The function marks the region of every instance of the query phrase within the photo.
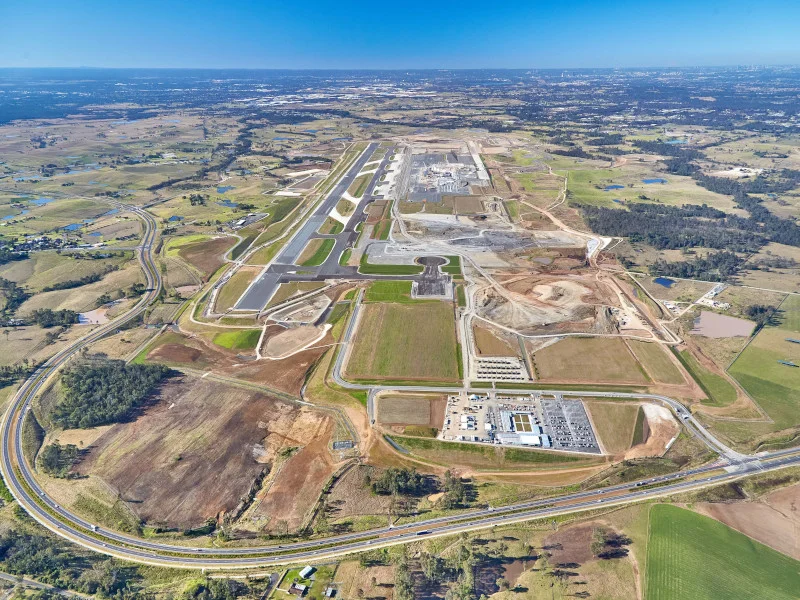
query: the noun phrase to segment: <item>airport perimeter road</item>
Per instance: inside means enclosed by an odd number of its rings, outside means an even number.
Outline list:
[[[606,508],[708,487],[754,474],[800,465],[800,449],[791,449],[749,457],[738,455],[738,460],[732,461],[725,455],[716,463],[687,471],[595,490],[590,490],[499,507],[486,507],[446,516],[361,532],[262,547],[195,548],[108,531],[70,512],[47,496],[34,477],[21,448],[22,423],[35,395],[55,372],[84,347],[139,315],[157,296],[161,287],[160,274],[153,261],[152,249],[156,231],[154,219],[146,211],[133,207],[123,207],[145,220],[145,231],[138,257],[146,274],[148,289],[140,301],[124,315],[94,330],[50,359],[25,382],[12,400],[2,422],[2,453],[0,469],[8,487],[21,506],[38,522],[53,532],[81,546],[122,559],[153,565],[214,570],[253,569],[276,565],[325,560],[351,553],[405,543],[425,537],[443,536],[500,525]],[[352,334],[352,321],[348,326],[347,337]],[[410,389],[431,390],[422,385]],[[576,395],[598,395],[577,391]]]

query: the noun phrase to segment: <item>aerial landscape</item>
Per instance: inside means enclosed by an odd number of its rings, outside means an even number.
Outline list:
[[[598,24],[634,18],[614,3],[602,14],[591,3],[496,9],[508,19],[501,23],[481,5],[452,33],[427,20],[454,18],[455,4],[396,13],[397,38],[383,14],[349,17],[327,3],[312,2],[302,17],[293,8],[205,2],[163,8],[63,5],[11,2],[0,13],[14,28],[0,44],[0,595],[5,599],[285,600],[291,598],[492,600],[574,598],[656,600],[800,597],[800,47],[795,34],[800,10],[774,1],[786,18],[749,13],[751,32],[719,3],[684,4],[686,19],[654,26],[670,37],[642,50],[590,47],[588,24],[554,34],[578,14]],[[706,28],[706,17],[720,20],[706,40],[681,43]],[[325,43],[351,35],[352,48]],[[347,13],[374,9],[341,3]]]

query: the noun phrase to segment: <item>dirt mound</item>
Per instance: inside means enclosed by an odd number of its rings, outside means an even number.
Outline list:
[[[681,430],[668,408],[656,404],[644,403],[642,407],[647,424],[648,434],[644,442],[633,447],[625,455],[625,459],[662,456],[666,450],[669,443]]]

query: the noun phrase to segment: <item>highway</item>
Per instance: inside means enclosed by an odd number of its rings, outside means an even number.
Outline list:
[[[134,307],[113,321],[97,328],[47,361],[23,384],[10,403],[2,422],[3,441],[0,468],[9,489],[22,507],[40,524],[68,540],[95,551],[127,560],[154,565],[213,570],[248,569],[277,565],[324,560],[350,553],[404,543],[424,537],[435,537],[528,520],[622,505],[715,485],[757,473],[772,471],[800,464],[800,448],[752,456],[746,456],[733,452],[714,438],[673,399],[661,396],[604,392],[563,391],[543,392],[567,395],[651,398],[670,406],[693,433],[721,455],[719,462],[691,470],[635,482],[497,507],[487,507],[396,526],[277,545],[254,547],[198,548],[152,539],[143,539],[101,528],[64,508],[47,496],[37,482],[22,451],[22,423],[35,395],[68,360],[84,348],[142,313],[158,295],[163,283],[152,256],[156,230],[155,219],[144,210],[134,207],[121,207],[131,211],[145,222],[145,233],[137,256],[147,278],[147,291]],[[351,388],[369,389],[371,398],[379,388],[349,383],[340,378],[339,368],[346,352],[344,347],[334,369],[337,382]],[[358,305],[346,331],[345,342],[350,338],[358,313]],[[427,392],[433,388],[422,386],[392,387]],[[463,391],[463,388],[434,388],[438,391]],[[531,393],[529,388],[517,393]],[[484,388],[475,391],[486,394]]]

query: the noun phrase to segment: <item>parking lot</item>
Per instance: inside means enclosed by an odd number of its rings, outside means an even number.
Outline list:
[[[446,440],[541,448],[600,454],[600,449],[583,403],[580,399],[565,399],[559,395],[546,397],[536,394],[517,396],[498,394],[493,391],[486,394],[463,394],[449,396],[440,438]]]

